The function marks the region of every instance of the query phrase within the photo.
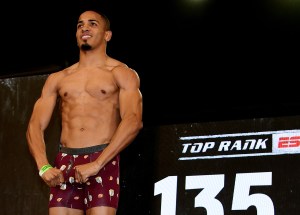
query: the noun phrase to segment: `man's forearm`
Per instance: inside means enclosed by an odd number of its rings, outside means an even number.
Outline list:
[[[130,144],[136,137],[141,129],[142,129],[143,125],[141,121],[134,117],[133,117],[126,119],[121,122],[112,139],[108,146],[106,147],[96,161],[97,163],[100,167],[100,169],[104,167],[110,160],[118,154]]]
[[[41,131],[37,132],[34,132],[29,125],[26,135],[27,141],[29,149],[29,150],[35,161],[37,166],[38,170],[40,170],[40,168],[46,164],[48,164],[48,160],[46,154],[46,149],[44,141],[42,136],[42,132]]]

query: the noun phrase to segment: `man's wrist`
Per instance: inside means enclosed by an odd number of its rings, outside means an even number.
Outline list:
[[[101,162],[102,161],[96,160],[95,161],[97,165],[99,170],[102,169],[103,165]]]
[[[39,176],[41,176],[47,171],[52,168],[54,168],[49,164],[45,164],[47,165],[42,166],[40,170],[39,171]]]

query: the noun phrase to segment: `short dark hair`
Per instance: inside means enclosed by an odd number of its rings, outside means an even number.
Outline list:
[[[96,12],[97,13],[103,18],[105,22],[106,28],[107,31],[111,30],[110,25],[110,21],[108,17],[101,11],[97,10],[90,10]]]
[[[84,0],[80,6],[79,11],[79,16],[86,11],[93,11],[99,14],[104,20],[106,24],[106,30],[111,30],[111,24],[109,19],[107,15],[106,15],[108,11],[108,5],[100,4],[98,3],[102,1],[89,1],[85,0],[85,2]]]

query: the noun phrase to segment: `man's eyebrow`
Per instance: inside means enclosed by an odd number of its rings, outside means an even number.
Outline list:
[[[89,19],[88,22],[95,22],[99,23],[99,21],[95,19]],[[83,23],[83,20],[79,20],[78,23],[78,24]]]

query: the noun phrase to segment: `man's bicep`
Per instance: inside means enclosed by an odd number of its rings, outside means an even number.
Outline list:
[[[50,74],[45,83],[42,90],[40,98],[37,101],[35,105],[35,111],[39,125],[43,129],[45,129],[48,125],[55,107],[57,99],[57,74]]]
[[[119,97],[120,113],[122,118],[134,115],[139,118],[141,117],[142,105],[142,97],[139,87],[140,89],[140,80],[138,75],[136,71],[129,68],[119,68],[119,70],[115,70],[114,74],[118,85],[120,89]]]
[[[54,95],[46,97],[40,97],[36,102],[34,106],[34,107],[31,119],[31,123],[36,124],[36,126],[40,127],[41,130],[44,130],[48,125],[52,115],[54,108],[56,104],[56,96]]]
[[[120,92],[120,109],[121,117],[123,118],[130,115],[134,115],[139,118],[141,118],[142,114],[142,97],[141,93],[139,89],[122,89]]]

